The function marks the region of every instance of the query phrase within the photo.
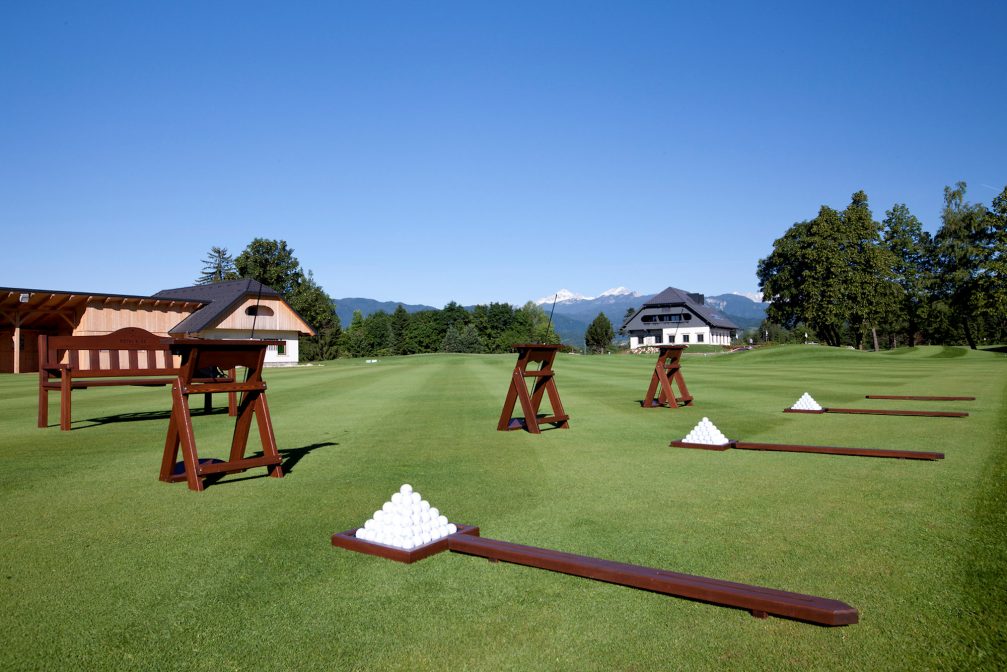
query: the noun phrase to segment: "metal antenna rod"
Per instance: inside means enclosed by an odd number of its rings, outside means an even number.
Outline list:
[[[558,296],[558,292],[554,297],[554,299],[550,313],[546,331],[545,333],[545,337],[548,338],[549,332],[551,329],[551,324]]]

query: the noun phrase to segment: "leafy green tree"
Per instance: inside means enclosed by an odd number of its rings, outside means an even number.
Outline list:
[[[316,282],[312,272],[310,270],[287,300],[291,307],[315,329],[318,335],[311,337],[301,337],[299,341],[300,357],[306,360],[318,361],[338,358],[341,335],[341,325],[332,300]]]
[[[270,240],[255,238],[234,261],[241,278],[252,278],[277,291],[285,299],[289,300],[304,279],[304,274],[298,261],[285,241]]]
[[[468,353],[478,353],[484,351],[483,345],[478,332],[475,326],[471,324],[462,324],[456,323],[448,328],[442,343],[441,348],[441,352]]]
[[[403,347],[404,354],[430,353],[438,351],[442,344],[446,332],[439,310],[426,310],[413,313],[410,317],[409,323],[404,336],[405,345]]]
[[[367,354],[367,349],[366,336],[364,328],[364,319],[361,311],[358,309],[353,312],[350,326],[343,334],[341,350],[350,357],[361,357]]]
[[[408,331],[410,320],[410,316],[402,304],[398,304],[392,315],[391,322],[391,337],[392,341],[391,346],[393,353],[398,355],[415,354],[409,349],[406,337]]]
[[[589,351],[597,353],[603,353],[608,349],[615,336],[611,322],[607,316],[601,311],[586,329],[585,338],[586,345]]]
[[[891,332],[901,332],[906,343],[911,346],[915,345],[920,336],[932,302],[933,274],[932,262],[934,254],[933,240],[929,233],[923,230],[921,223],[904,204],[896,204],[887,212],[883,225],[883,243],[893,255],[894,278],[899,289],[896,309],[888,314],[888,325]]]
[[[552,327],[550,318],[543,307],[529,300],[520,308],[516,317],[518,324],[527,325],[529,341],[533,343],[556,344],[560,343],[560,339]]]
[[[1003,295],[1004,276],[997,271],[1002,268],[1004,251],[1004,235],[996,208],[1003,210],[1003,193],[993,213],[980,204],[971,204],[965,201],[966,182],[958,182],[954,188],[944,187],[945,204],[942,213],[942,225],[935,237],[938,263],[938,285],[941,296],[947,300],[953,320],[960,328],[970,348],[977,349],[977,340],[985,330],[987,322],[1002,320],[1003,312],[998,309],[999,298]]]
[[[880,225],[871,218],[866,195],[862,191],[854,194],[849,207],[842,213],[823,205],[815,219],[796,223],[774,244],[772,254],[759,262],[757,274],[762,292],[772,300],[766,316],[770,320],[791,330],[802,321],[830,345],[839,346],[848,327],[855,345],[860,346],[867,331],[872,330],[897,299],[893,282],[893,256],[880,242]]]
[[[393,346],[392,319],[390,314],[380,310],[364,318],[363,325],[365,344],[365,355],[386,356],[393,354]]]
[[[883,317],[895,311],[898,303],[898,287],[895,283],[894,273],[895,257],[889,249],[882,244],[880,224],[874,220],[868,205],[867,195],[861,190],[852,195],[851,203],[842,214],[843,238],[840,242],[847,277],[846,310],[855,345],[860,348],[868,329],[873,335],[874,350],[879,348],[876,327]]]
[[[203,267],[201,275],[196,281],[199,285],[221,282],[228,280],[238,279],[239,275],[234,260],[228,252],[227,248],[212,246],[207,256],[203,261]]]

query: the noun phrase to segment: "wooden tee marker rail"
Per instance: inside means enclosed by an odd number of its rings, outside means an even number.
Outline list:
[[[266,400],[266,385],[261,376],[267,347],[282,342],[273,340],[228,340],[183,338],[172,341],[170,348],[182,358],[179,375],[172,386],[172,409],[165,444],[160,475],[160,481],[171,482],[186,481],[190,490],[200,491],[204,489],[203,478],[210,475],[240,472],[255,467],[266,467],[271,477],[283,477],[283,472]],[[188,402],[189,394],[218,392],[241,393],[228,461],[201,460],[198,455]],[[208,367],[233,368],[238,366],[247,368],[244,382],[200,382],[196,372]],[[244,456],[253,416],[256,421],[263,452],[262,456],[250,458]],[[180,474],[175,467],[181,449],[183,470]]]
[[[746,610],[756,617],[763,618],[772,615],[828,626],[856,624],[859,619],[858,610],[841,601],[733,582],[668,571],[479,537],[479,527],[459,526],[458,532],[419,548],[408,551],[356,539],[353,530],[333,535],[332,545],[403,562],[412,562],[445,550],[485,558],[493,562],[502,561],[713,604]]]
[[[820,410],[805,410],[789,408],[784,409],[785,413],[821,414],[826,413],[853,414],[885,415],[896,416],[941,417],[966,417],[970,414],[966,412],[944,411],[902,410],[876,409],[832,408],[831,407]]]
[[[873,395],[867,394],[864,398],[873,399],[904,400],[933,401],[973,401],[977,398],[973,396],[931,396],[909,395]]]
[[[561,345],[533,344],[517,344],[513,346],[518,352],[518,359],[516,363],[497,427],[497,431],[509,431],[523,428],[536,435],[541,433],[540,425],[546,423],[565,429],[569,428],[568,417],[563,407],[554,379],[553,362]],[[548,394],[553,415],[540,417],[538,412],[545,394]],[[512,418],[515,406],[519,400],[524,418]],[[529,393],[527,381],[530,377],[535,380],[533,390]],[[532,364],[539,363],[539,370],[527,368]]]
[[[664,407],[677,408],[680,401],[686,406],[693,404],[693,398],[689,393],[682,374],[680,361],[683,351],[689,346],[683,345],[659,345],[659,355],[651,381],[641,405],[645,408],[651,408]],[[672,387],[672,383],[678,386],[681,396],[676,396]]]
[[[768,443],[760,443],[740,441],[732,441],[727,444],[717,445],[701,444],[679,441],[672,441],[670,445],[674,447],[723,451],[733,448],[744,450],[772,451],[872,457],[905,459],[928,460],[944,459],[944,453],[868,448],[859,448]]]

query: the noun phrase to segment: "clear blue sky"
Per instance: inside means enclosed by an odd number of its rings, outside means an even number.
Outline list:
[[[184,3],[38,1],[0,7],[0,223],[6,244],[0,255],[0,285],[137,294],[193,283],[213,244],[237,254],[255,237],[284,239],[330,295],[433,304],[533,300],[563,287],[590,295],[620,284],[646,293],[670,285],[710,294],[756,290],[755,265],[793,222],[813,217],[822,203],[842,209],[854,191],[865,189],[877,220],[896,202],[905,202],[932,232],[938,226],[943,186],[966,180],[969,200],[987,203],[1007,184],[1007,3],[893,3],[455,2]]]

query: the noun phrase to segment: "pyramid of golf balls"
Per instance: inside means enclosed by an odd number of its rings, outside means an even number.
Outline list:
[[[791,408],[791,410],[807,410],[818,411],[823,410],[823,407],[816,402],[806,391]]]
[[[707,445],[724,445],[729,443],[729,439],[706,417],[703,417],[699,423],[688,433],[682,441],[686,443],[702,444]]]
[[[400,489],[373,514],[354,535],[359,539],[407,550],[419,547],[457,532],[456,525],[448,522],[447,517],[443,515],[408,484],[403,484]]]

